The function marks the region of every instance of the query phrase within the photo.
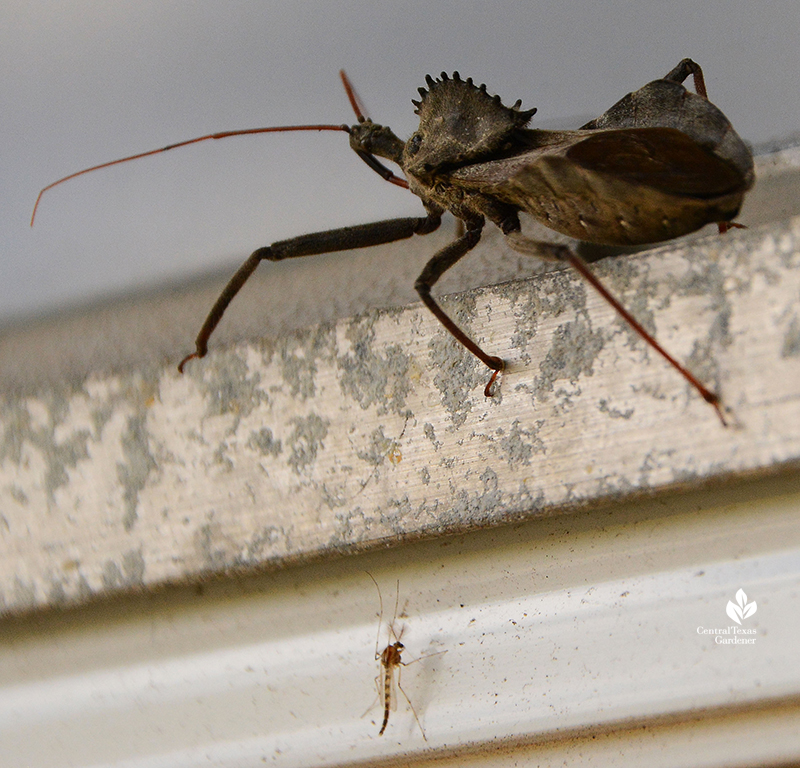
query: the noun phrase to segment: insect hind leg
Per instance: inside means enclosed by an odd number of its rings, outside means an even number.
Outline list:
[[[679,83],[683,83],[689,75],[693,76],[694,83],[697,94],[707,99],[708,97],[702,69],[696,62],[689,58],[685,58],[672,70],[662,79]]]
[[[568,262],[617,312],[647,344],[666,360],[700,395],[708,403],[714,408],[723,426],[727,426],[720,399],[718,395],[703,385],[686,367],[682,365],[667,351],[661,345],[611,293],[593,273],[587,264],[567,246],[540,242],[527,237],[518,232],[512,232],[506,236],[508,244],[515,250],[521,253],[549,259]]]
[[[401,665],[397,669],[397,679],[396,684],[397,688],[403,695],[411,710],[418,727],[422,735],[423,740],[427,742],[427,737],[424,729],[420,721],[416,711],[409,697],[401,686],[401,667],[406,666],[427,657],[420,657],[420,659],[405,663],[401,661]]]

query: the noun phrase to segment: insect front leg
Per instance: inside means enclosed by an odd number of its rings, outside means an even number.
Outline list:
[[[707,402],[714,407],[723,425],[727,426],[718,395],[707,388],[686,368],[682,365],[669,353],[659,343],[610,292],[592,272],[586,262],[566,246],[537,241],[527,237],[518,232],[513,232],[507,235],[507,242],[515,250],[521,253],[551,260],[566,261],[588,282],[598,291],[601,295],[629,324],[640,337],[671,364],[702,397]]]
[[[476,245],[480,239],[484,223],[484,217],[478,217],[466,222],[467,230],[465,234],[435,254],[426,265],[415,283],[415,287],[422,301],[453,337],[486,365],[495,372],[486,387],[485,392],[486,396],[490,396],[490,389],[497,373],[503,369],[504,363],[501,358],[487,354],[455,324],[451,318],[444,312],[431,295],[431,290],[440,277]]]
[[[207,344],[209,339],[230,303],[262,260],[274,261],[373,246],[408,238],[415,234],[424,235],[433,231],[440,225],[441,217],[435,214],[430,214],[425,217],[393,219],[309,234],[278,242],[254,251],[234,275],[218,298],[207,317],[196,339],[196,351],[184,358],[177,368],[182,374],[185,364],[191,359],[204,357],[207,352]]]

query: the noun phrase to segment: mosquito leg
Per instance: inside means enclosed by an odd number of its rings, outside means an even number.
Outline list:
[[[262,260],[274,261],[372,246],[408,238],[415,234],[423,235],[432,232],[439,226],[441,219],[437,214],[419,218],[401,218],[309,234],[278,242],[254,251],[225,287],[209,313],[196,339],[196,351],[184,358],[177,368],[182,374],[185,364],[191,359],[204,357],[207,352],[207,344],[209,339],[230,303]]]
[[[487,354],[455,324],[453,320],[444,312],[431,295],[431,290],[440,277],[476,245],[480,239],[484,221],[483,217],[467,222],[467,232],[434,255],[427,264],[415,283],[415,287],[422,301],[453,337],[487,366],[495,372],[485,390],[486,396],[490,396],[490,388],[498,372],[503,369],[504,364],[501,358]]]
[[[421,723],[414,707],[410,699],[404,690],[401,685],[401,670],[399,665],[397,671],[397,687],[401,692],[406,700],[411,710],[415,720],[426,743],[427,739],[425,731]],[[408,665],[400,663],[404,666]]]
[[[585,261],[566,246],[540,242],[527,238],[517,231],[507,235],[507,242],[515,251],[551,260],[566,261],[588,282],[597,290],[600,294],[629,324],[641,338],[673,366],[700,395],[707,402],[714,407],[723,426],[727,426],[718,395],[707,388],[686,368],[664,349],[656,339],[632,316],[591,271]]]
[[[376,695],[372,702],[369,706],[364,712],[361,716],[361,719],[365,717],[381,699],[381,673],[374,678],[374,682],[376,690]]]

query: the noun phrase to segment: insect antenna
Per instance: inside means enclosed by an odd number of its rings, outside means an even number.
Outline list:
[[[356,154],[374,171],[387,181],[408,190],[409,186],[407,181],[397,176],[388,168],[384,165],[373,155],[362,150],[355,150]],[[359,123],[366,122],[369,118],[366,116],[364,107],[345,71],[342,69],[339,73],[348,98]]]
[[[205,135],[188,140],[168,145],[164,147],[140,153],[96,165],[70,174],[44,187],[38,194],[32,213],[30,225],[33,226],[38,207],[45,192],[67,181],[82,175],[98,170],[197,143],[207,140],[216,140],[236,136],[278,132],[301,131],[342,131],[350,134],[350,128],[346,125],[319,124],[314,125],[280,126],[238,130],[219,132]]]
[[[382,627],[383,613],[382,594],[379,586],[373,575],[369,571],[364,571],[374,583],[379,597],[379,620],[377,633],[375,647],[375,659],[379,658],[378,648],[379,644],[381,627]]]
[[[368,119],[366,113],[363,103],[354,88],[344,69],[340,69],[339,73],[349,101],[359,123],[363,122]]]
[[[213,133],[168,145],[160,148],[139,153],[103,163],[72,173],[49,184],[40,191],[35,202],[29,226],[34,226],[35,217],[42,198],[45,192],[67,181],[94,171],[208,140],[216,140],[239,136],[278,132],[303,131],[340,131],[350,134],[349,125],[315,124],[311,125],[279,126],[227,131]],[[372,155],[361,150],[355,151],[368,166],[386,180],[398,186],[408,189],[408,181],[398,177]],[[360,124],[368,119],[364,114],[363,107],[351,83],[342,69],[340,75],[349,100]]]
[[[376,660],[382,655],[377,651],[380,641],[380,635],[383,619],[383,611],[382,594],[379,586],[373,575],[369,571],[364,571],[375,584],[379,599],[379,621],[375,647],[376,648],[375,655]],[[399,599],[399,578],[396,583],[396,600],[392,622],[388,626],[389,641],[393,638],[399,642],[405,628],[401,629],[399,636],[394,629],[394,624],[398,615]]]

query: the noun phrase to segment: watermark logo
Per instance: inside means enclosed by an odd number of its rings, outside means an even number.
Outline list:
[[[746,594],[741,587],[735,594],[735,599],[727,601],[726,612],[727,616],[734,621],[735,625],[722,628],[708,628],[701,626],[697,627],[697,634],[714,636],[714,643],[718,645],[755,645],[757,630],[753,628],[747,628],[742,624],[757,612],[757,605],[755,601],[749,602]]]
[[[735,603],[729,600],[727,604],[726,611],[727,615],[738,624],[741,625],[743,620],[748,618],[757,612],[757,605],[755,601],[748,603],[746,593],[740,588],[735,595],[736,601]]]

